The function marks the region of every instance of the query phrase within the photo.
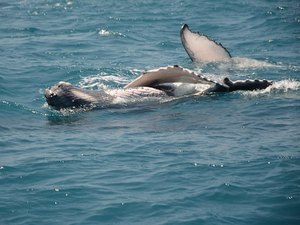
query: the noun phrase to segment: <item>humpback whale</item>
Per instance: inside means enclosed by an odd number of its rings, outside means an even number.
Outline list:
[[[201,75],[177,65],[175,65],[147,71],[121,89],[111,90],[88,90],[75,87],[70,83],[61,81],[58,84],[46,89],[44,93],[48,105],[58,110],[65,108],[90,107],[93,108],[106,108],[114,105],[117,98],[129,99],[134,98],[155,98],[159,99],[163,98],[178,97],[194,95],[202,95],[215,92],[230,92],[240,90],[246,90],[251,91],[253,90],[264,89],[271,85],[272,81],[262,80],[254,80],[232,81],[227,77],[223,79],[223,82],[217,82],[204,77]]]
[[[147,71],[131,82],[120,89],[104,90],[88,90],[76,87],[69,83],[62,81],[55,85],[45,90],[44,95],[49,106],[58,110],[66,108],[88,107],[95,108],[104,108],[116,105],[117,99],[121,98],[127,100],[135,98],[141,99],[148,98],[152,98],[156,99],[178,97],[194,95],[202,95],[217,92],[250,91],[264,89],[273,84],[272,81],[264,80],[253,80],[233,81],[226,77],[220,82],[209,79],[188,69],[175,65],[173,66],[163,67]],[[230,60],[231,56],[227,49],[221,45],[203,34],[192,32],[185,23],[180,30],[180,35],[182,43],[187,53],[192,60],[198,62],[210,62]]]

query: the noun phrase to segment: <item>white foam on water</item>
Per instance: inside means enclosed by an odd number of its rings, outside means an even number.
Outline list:
[[[101,36],[117,36],[126,37],[125,35],[119,32],[115,32],[104,29],[102,29],[98,31],[98,34]]]
[[[274,64],[265,60],[260,60],[247,58],[239,57],[234,57],[230,60],[226,61],[216,62],[217,68],[221,70],[226,70],[230,69],[239,70],[255,69],[272,68],[283,68],[284,66],[285,65],[275,64]]]
[[[102,30],[99,30],[98,34],[101,36],[107,36],[111,35],[111,32],[108,31],[104,29],[100,29]]]
[[[92,89],[108,89],[112,88],[108,86],[107,83],[112,83],[116,85],[117,86],[123,86],[129,82],[125,77],[122,77],[114,75],[109,75],[105,73],[101,73],[101,74],[94,75],[86,77],[83,77],[78,86],[81,88]]]
[[[234,57],[232,58],[233,66],[239,69],[252,68],[268,68],[273,67],[271,68],[279,67],[281,66],[274,64],[273,64],[269,62],[263,60],[259,60],[247,58],[238,57]]]
[[[92,109],[96,107],[97,106],[90,105],[92,106],[85,107],[69,108],[63,108],[58,111],[64,116],[66,116],[75,115],[79,113],[91,111]]]

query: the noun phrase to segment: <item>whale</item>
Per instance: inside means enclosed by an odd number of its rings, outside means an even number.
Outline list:
[[[44,94],[47,104],[51,107],[57,110],[68,108],[105,108],[117,105],[121,102],[128,102],[132,99],[136,102],[143,102],[144,99],[150,100],[173,99],[195,95],[203,95],[220,92],[249,91],[265,89],[274,83],[273,81],[265,80],[239,80],[233,81],[226,77],[220,81],[212,80],[191,70],[182,67],[178,65],[174,65],[150,70],[144,72],[138,77],[126,85],[122,88],[102,90],[89,90],[77,87],[65,81],[61,81],[51,87],[45,89]],[[188,25],[184,24],[181,28],[180,33],[181,42],[188,55],[193,62],[214,62],[231,60],[232,56],[224,46],[205,35],[198,32],[194,32],[190,30]]]
[[[226,76],[221,83],[207,78],[190,70],[177,65],[174,65],[146,71],[138,77],[120,89],[98,90],[89,90],[82,88],[76,87],[70,83],[62,81],[55,85],[44,90],[44,95],[49,106],[57,110],[68,108],[74,109],[75,108],[106,108],[116,105],[116,100],[121,98],[125,100],[136,99],[156,99],[158,100],[170,98],[177,98],[195,95],[202,95],[220,92],[245,91],[250,91],[264,89],[273,84],[272,81],[264,80],[244,80],[232,81]]]

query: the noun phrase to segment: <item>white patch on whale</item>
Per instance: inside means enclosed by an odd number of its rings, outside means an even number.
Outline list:
[[[160,90],[154,88],[148,87],[136,87],[138,88],[118,89],[111,89],[106,90],[106,93],[114,97],[111,104],[114,105],[130,105],[143,102],[143,103],[156,102],[160,102],[162,99],[167,97],[166,93]]]

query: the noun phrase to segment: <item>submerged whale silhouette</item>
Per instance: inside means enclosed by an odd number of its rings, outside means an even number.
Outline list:
[[[252,91],[253,90],[264,89],[271,85],[273,81],[261,80],[255,80],[233,81],[226,77],[222,82],[217,82],[204,77],[180,66],[175,65],[147,71],[121,89],[105,91],[106,90],[88,90],[75,87],[69,83],[61,81],[58,84],[46,89],[44,94],[48,105],[58,110],[65,108],[90,107],[95,108],[104,108],[114,105],[116,99],[121,97],[125,99],[136,98],[150,98],[148,97],[158,98],[174,96],[178,97],[199,94],[205,94],[215,92],[230,92],[240,90]],[[180,36],[184,47],[190,57],[194,61],[210,62],[213,61],[227,60],[231,58],[230,53],[221,45],[204,35],[190,31],[188,25],[184,24],[180,32]]]

